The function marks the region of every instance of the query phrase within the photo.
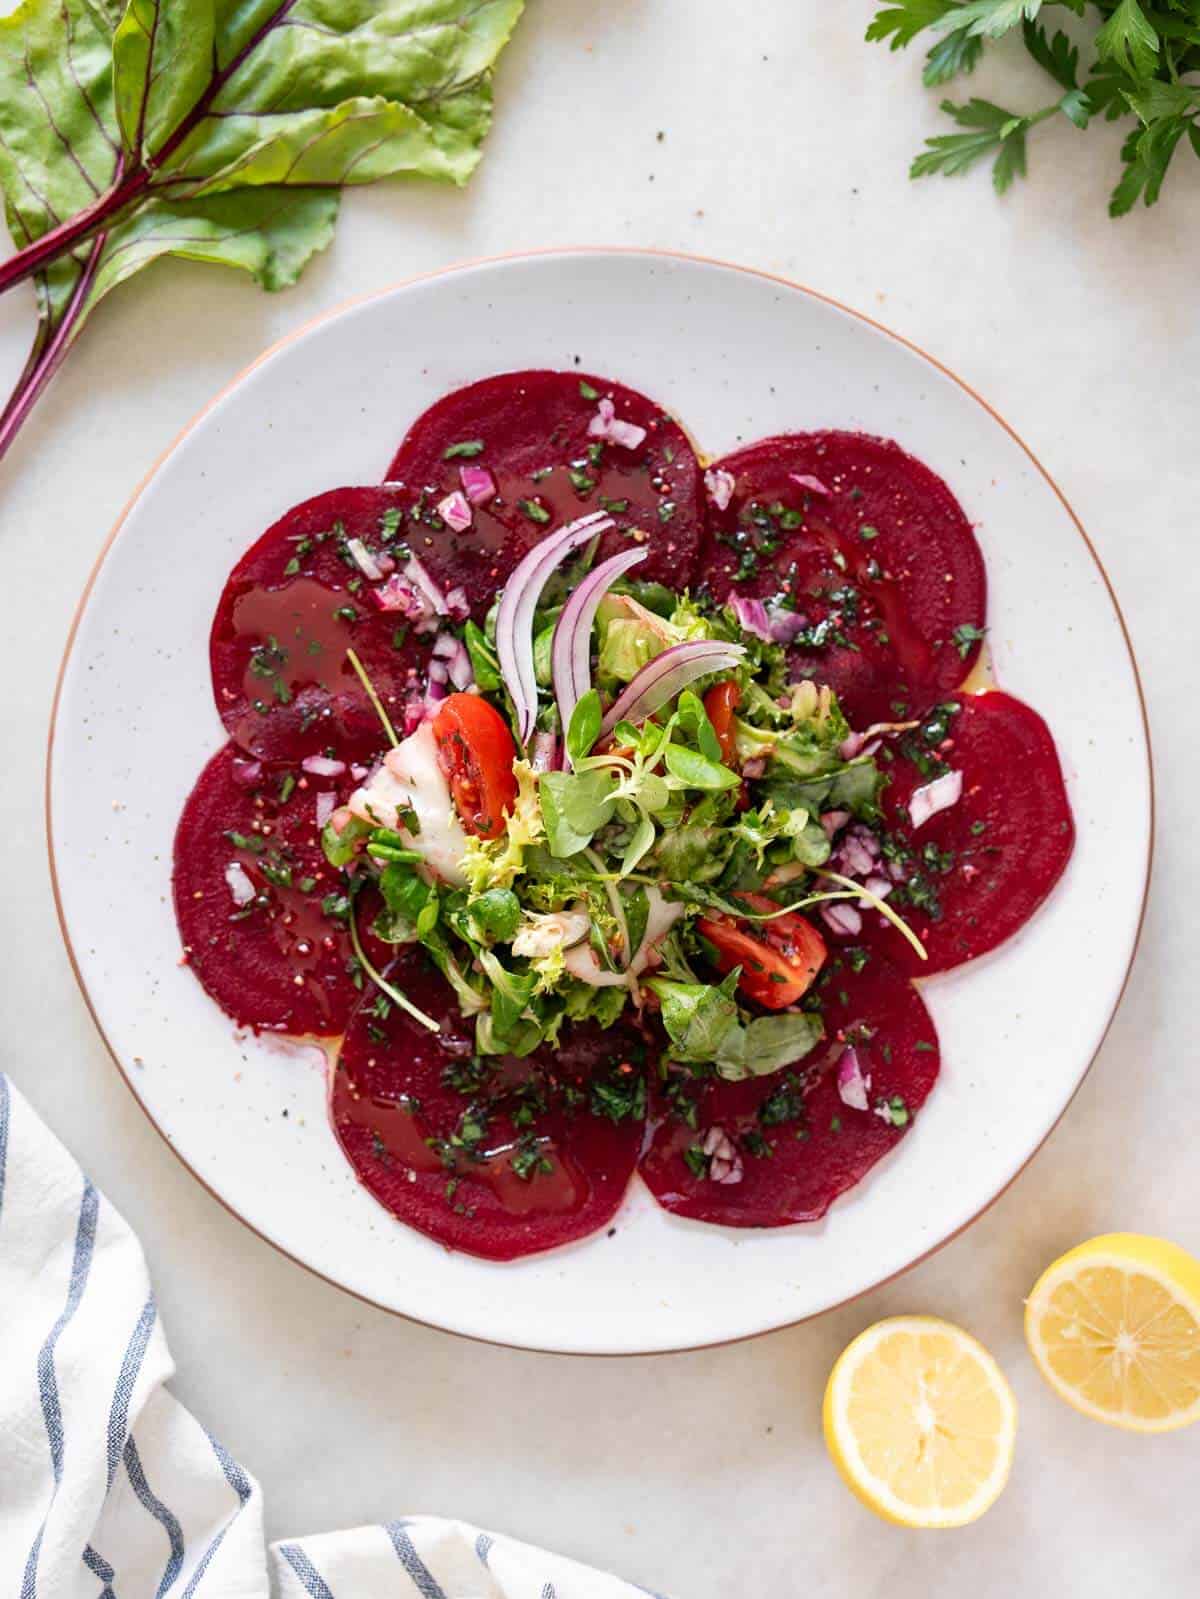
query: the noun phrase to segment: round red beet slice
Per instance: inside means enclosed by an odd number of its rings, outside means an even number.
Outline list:
[[[1049,729],[1036,711],[1006,693],[993,691],[977,696],[955,696],[934,710],[918,730],[886,746],[895,758],[879,762],[891,776],[883,794],[885,853],[906,876],[889,901],[926,945],[929,959],[923,963],[901,935],[877,913],[866,912],[861,940],[916,977],[952,968],[991,950],[1018,931],[1043,903],[1063,873],[1074,847],[1074,825],[1058,755]],[[962,774],[961,798],[914,829],[908,810],[914,792],[948,770]]]
[[[644,1094],[639,1091],[646,1042],[631,1027],[580,1027],[565,1033],[557,1049],[541,1049],[525,1059],[474,1056],[472,1026],[461,1017],[451,991],[420,950],[405,950],[386,973],[390,981],[442,1025],[435,1035],[381,995],[367,992],[351,1020],[333,1077],[330,1112],[336,1136],[362,1184],[398,1219],[452,1249],[495,1260],[512,1260],[584,1237],[606,1224],[618,1208],[636,1163],[644,1131]],[[630,1111],[615,1121],[591,1108],[600,1102]]]
[[[891,441],[846,431],[783,435],[753,444],[717,462],[709,474],[709,521],[701,568],[715,598],[723,602],[730,592],[774,602],[802,624],[789,653],[794,673],[832,685],[855,727],[918,714],[965,679],[978,651],[986,610],[986,577],[981,551],[962,509],[943,480]]]
[[[771,1227],[819,1219],[838,1196],[856,1184],[906,1133],[937,1079],[940,1055],[934,1025],[916,989],[901,972],[874,954],[857,973],[843,954],[830,961],[818,985],[827,1033],[827,1042],[791,1069],[738,1083],[710,1082],[684,1087],[673,1096],[659,1095],[653,1137],[639,1169],[656,1199],[667,1210],[689,1218],[736,1227]],[[848,1043],[856,1050],[868,1108],[856,1108],[843,1100],[837,1085],[838,1067]],[[686,1120],[678,1112],[690,1097],[694,1108]],[[740,1178],[726,1182],[713,1181],[713,1173]]]
[[[317,814],[318,794],[353,786],[349,778],[309,777],[297,767],[269,766],[248,759],[231,742],[207,763],[184,807],[175,838],[173,885],[176,914],[186,959],[208,993],[239,1025],[292,1034],[330,1035],[340,1033],[359,994],[353,983],[342,876],[327,863],[321,848]]]
[[[395,724],[402,723],[404,701],[423,690],[431,638],[417,635],[402,613],[381,608],[387,576],[405,558],[403,514],[395,495],[377,487],[335,489],[292,508],[251,547],[232,570],[218,605],[210,639],[210,659],[216,704],[229,735],[249,754],[271,760],[293,760],[327,751],[344,758],[362,758],[380,749],[386,740],[380,721],[346,653],[355,650]],[[362,571],[349,547],[358,540],[383,575],[372,581]]]
[[[649,556],[633,575],[682,589],[692,581],[703,518],[701,475],[695,455],[682,428],[646,396],[610,380],[577,372],[525,371],[491,377],[454,392],[431,406],[412,426],[387,471],[388,485],[403,488],[406,503],[428,522],[422,539],[409,533],[414,548],[446,588],[465,587],[475,615],[484,614],[515,565],[546,532],[593,511],[609,510],[617,527],[601,544],[602,557],[629,547],[630,538],[642,533]],[[433,514],[448,494],[466,489],[481,496],[470,508],[471,526],[455,533]],[[645,432],[633,445],[591,433],[603,406],[617,423]],[[478,474],[490,473],[494,494]]]

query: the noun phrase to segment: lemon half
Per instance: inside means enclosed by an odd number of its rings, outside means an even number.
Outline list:
[[[909,1527],[942,1528],[964,1525],[980,1516],[999,1496],[1008,1478],[1015,1446],[1016,1406],[1011,1389],[995,1361],[977,1341],[957,1326],[929,1316],[885,1319],[864,1331],[841,1355],[830,1376],[824,1399],[824,1432],[831,1455],[845,1482],[867,1506],[889,1521]]]
[[[1026,1305],[1025,1329],[1030,1351],[1043,1376],[1075,1409],[1104,1422],[1142,1433],[1168,1431],[1200,1420],[1200,1262],[1178,1246],[1160,1239],[1134,1234],[1113,1234],[1094,1238],[1063,1255],[1041,1275]]]

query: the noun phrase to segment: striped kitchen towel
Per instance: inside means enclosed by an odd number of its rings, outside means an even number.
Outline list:
[[[10,1083],[0,1073],[0,1595],[20,1599],[261,1599],[274,1592],[284,1599],[629,1599],[646,1591],[581,1565],[459,1522],[422,1517],[264,1546],[262,1491],[254,1479],[164,1387],[174,1372],[138,1240]]]

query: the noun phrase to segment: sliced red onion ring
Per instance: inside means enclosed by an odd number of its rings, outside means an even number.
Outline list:
[[[842,1102],[849,1107],[861,1111],[866,1111],[870,1108],[868,1096],[871,1084],[870,1074],[864,1072],[857,1052],[853,1046],[847,1046],[838,1060],[836,1080],[838,1093]]]
[[[561,749],[558,738],[553,733],[543,731],[536,734],[531,744],[530,763],[533,771],[537,773],[560,770],[562,763]]]
[[[516,713],[518,730],[522,742],[527,742],[533,732],[537,711],[537,687],[534,663],[532,627],[534,612],[547,580],[571,551],[612,528],[612,519],[604,512],[595,512],[566,526],[534,546],[517,566],[507,582],[496,615],[496,645],[501,671]]]
[[[556,624],[552,642],[552,673],[561,726],[566,731],[577,703],[591,687],[591,633],[600,601],[619,577],[646,558],[648,550],[635,548],[620,553],[603,562],[585,577],[567,601]]]
[[[614,703],[603,719],[601,731],[605,735],[623,718],[635,723],[643,721],[699,678],[709,674],[732,670],[738,666],[745,652],[743,646],[712,640],[692,640],[671,646],[642,668]]]
[[[913,831],[917,830],[936,814],[955,805],[961,797],[963,782],[962,771],[952,769],[931,782],[919,787],[912,792],[908,802],[908,809]]]

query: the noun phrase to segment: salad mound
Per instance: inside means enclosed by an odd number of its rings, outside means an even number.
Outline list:
[[[970,960],[1017,930],[1048,894],[1072,851],[1072,822],[1053,742],[1037,714],[1006,694],[962,692],[985,630],[983,565],[970,527],[944,483],[893,444],[850,434],[791,435],[750,446],[702,473],[681,429],[642,395],[591,376],[534,372],[489,379],[438,402],[410,430],[382,488],[335,490],[289,512],[237,564],[211,635],[214,691],[231,738],[188,800],[176,842],[175,900],[187,958],[211,995],[242,1025],[342,1038],[330,1089],[333,1130],[360,1180],[398,1218],[453,1248],[504,1261],[579,1238],[609,1223],[636,1168],[662,1207],[698,1221],[757,1227],[814,1219],[908,1133],[938,1074],[937,1031],[911,978]]]

